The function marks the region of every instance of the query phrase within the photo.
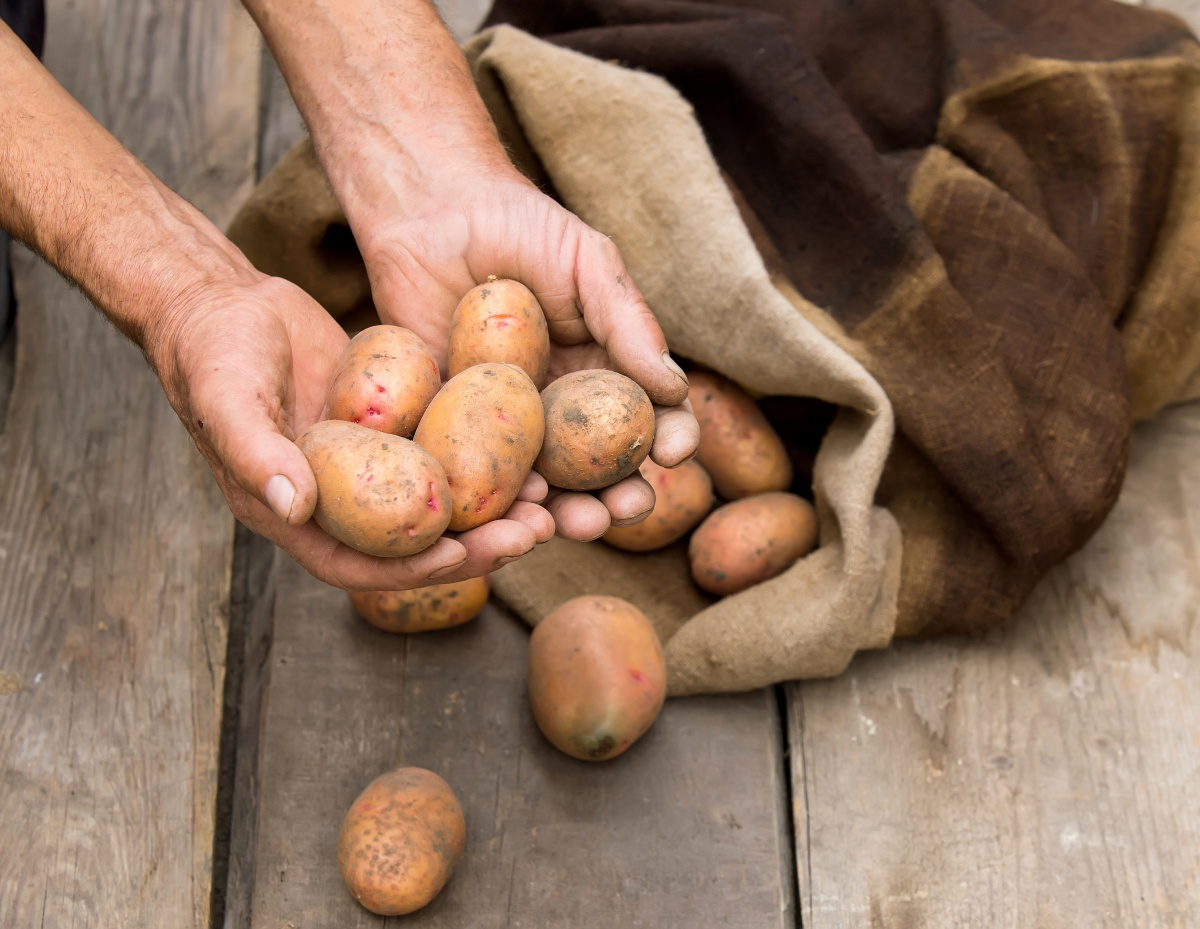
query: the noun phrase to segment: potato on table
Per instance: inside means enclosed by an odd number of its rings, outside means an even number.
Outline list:
[[[566,490],[589,491],[607,487],[634,473],[648,455],[654,439],[655,423],[653,407],[644,390],[630,378],[610,370],[594,369],[573,372],[555,380],[541,392],[546,424],[545,440],[534,467],[550,484]]]
[[[364,330],[354,337],[343,350],[326,402],[324,418],[353,422],[382,432],[407,437],[412,436],[426,408],[441,386],[439,366],[431,351],[419,337],[405,328],[388,325],[377,325]]]
[[[515,499],[541,447],[545,427],[541,398],[530,377],[520,368],[512,364],[489,363],[468,368],[448,380],[430,404],[415,434],[415,442],[426,450],[440,463],[448,482],[453,508],[448,528],[461,532],[503,516]]]
[[[447,629],[466,623],[479,615],[488,601],[489,583],[485,575],[458,582],[431,585],[411,590],[351,592],[349,598],[356,612],[370,624],[383,631],[397,633],[414,633]]]
[[[812,506],[806,499],[790,493],[772,492],[744,498],[718,507],[696,529],[688,543],[692,575],[698,585],[711,593],[721,596],[732,594],[775,576],[812,550],[817,540],[817,520]]]
[[[452,316],[449,343],[448,372],[453,376],[474,365],[492,362],[515,364],[526,372],[539,390],[545,385],[549,358],[550,342],[544,313],[534,294],[520,282],[490,276],[486,282],[475,287],[463,297]]]
[[[622,754],[651,727],[662,709],[666,691],[666,667],[658,637],[645,615],[631,604],[617,597],[593,595],[572,598],[549,613],[535,628],[530,639],[528,685],[531,707],[536,723],[548,740],[564,753],[583,760],[600,761]]]
[[[305,455],[315,476],[318,493],[314,519],[330,536],[363,553],[383,557],[398,557],[424,551],[440,537],[450,523],[451,497],[445,474],[435,458],[411,440],[380,432],[349,422],[326,420],[314,425],[297,439],[297,445]]]
[[[701,434],[696,458],[710,473],[717,492],[724,500],[733,500],[759,493],[788,490],[792,479],[792,466],[784,444],[755,402],[740,386],[715,372],[700,369],[689,372],[689,397]]]
[[[338,839],[337,854],[339,870],[348,889],[365,908],[379,915],[402,915],[416,911],[433,900],[449,880],[465,849],[466,825],[461,805],[451,786],[437,774],[422,768],[403,767],[379,776],[361,792],[345,816]]]

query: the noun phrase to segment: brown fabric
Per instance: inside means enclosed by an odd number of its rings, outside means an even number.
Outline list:
[[[1089,538],[1115,500],[1127,458],[1131,416],[1151,416],[1164,404],[1193,394],[1200,347],[1197,160],[1197,46],[1181,23],[1168,15],[1100,0],[858,0],[746,0],[721,4],[665,0],[498,0],[489,21],[510,23],[568,47],[664,76],[692,103],[716,157],[760,221],[794,286],[845,328],[848,347],[881,382],[895,408],[899,437],[876,500],[898,518],[906,541],[898,623],[901,634],[981,629],[1011,615],[1043,573]]]

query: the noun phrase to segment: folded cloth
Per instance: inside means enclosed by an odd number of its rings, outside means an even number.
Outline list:
[[[482,93],[517,162],[587,222],[614,238],[676,352],[766,394],[818,398],[839,407],[815,460],[813,489],[820,519],[820,548],[775,579],[715,603],[691,586],[681,545],[647,557],[558,539],[494,575],[497,594],[533,624],[568,596],[592,591],[625,596],[645,609],[666,644],[671,694],[749,689],[776,681],[838,674],[859,649],[884,647],[893,636],[980,629],[1011,616],[1043,573],[1087,540],[1115,500],[1127,456],[1131,419],[1197,393],[1196,229],[1197,45],[1175,19],[1108,3],[858,2],[763,3],[761,9],[675,1],[501,3],[492,15],[552,36],[553,44],[504,25],[478,36],[467,48]],[[363,302],[365,275],[309,144],[301,143],[260,186],[232,224],[230,234],[264,270],[304,282],[337,315]]]

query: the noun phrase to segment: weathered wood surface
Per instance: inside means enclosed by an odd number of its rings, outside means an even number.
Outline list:
[[[732,926],[753,929],[792,925],[790,840],[783,801],[782,738],[771,693],[673,701],[647,736],[622,757],[599,766],[569,759],[545,742],[531,719],[524,683],[527,629],[495,607],[461,629],[412,637],[379,633],[354,614],[344,593],[322,585],[281,556],[259,765],[257,841],[254,851],[253,927],[378,926],[382,921],[358,906],[341,882],[336,863],[336,838],[343,817],[357,793],[378,774],[401,764],[426,766],[444,776],[461,796],[468,822],[468,849],[456,875],[433,904],[403,921],[412,927],[593,927]]]
[[[1119,504],[1090,544],[1047,578],[1013,624],[981,640],[910,643],[857,659],[843,678],[789,686],[801,915],[807,929],[859,926],[971,927],[1089,927],[1179,929],[1200,925],[1200,636],[1200,403],[1173,409],[1137,430],[1131,467]]]
[[[218,743],[233,523],[213,482],[141,357],[79,295],[26,251],[18,249],[16,269],[20,313],[14,393],[0,451],[0,926],[208,927]],[[233,0],[50,0],[47,63],[69,90],[168,182],[221,222],[252,181],[256,100],[244,91],[256,81],[257,44],[248,19]]]

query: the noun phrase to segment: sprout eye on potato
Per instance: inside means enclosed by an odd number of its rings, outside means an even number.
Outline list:
[[[314,425],[297,439],[296,443],[306,457],[316,479],[318,496],[313,518],[332,537],[361,552],[382,557],[395,557],[414,554],[431,546],[442,534],[450,522],[451,494],[439,462],[413,441],[347,422],[327,419]]]
[[[437,460],[446,474],[453,506],[449,527],[453,531],[464,531],[502,516],[514,501],[542,446],[545,425],[540,395],[529,376],[516,365],[491,363],[472,366],[451,378],[431,402],[417,430],[414,440]]]
[[[449,339],[448,368],[451,377],[474,365],[492,362],[515,364],[526,372],[539,390],[544,386],[548,369],[550,341],[544,313],[534,294],[520,282],[507,279],[497,279],[493,276],[467,293],[452,314]]]
[[[346,345],[337,364],[336,373],[327,397],[324,418],[348,421],[380,431],[405,437],[412,436],[425,410],[441,385],[438,362],[420,337],[399,326],[379,325],[361,331]]]
[[[465,849],[466,825],[461,805],[451,786],[437,774],[422,768],[404,766],[374,779],[355,800],[345,816],[338,838],[337,852],[339,871],[349,891],[365,908],[378,915],[404,915],[420,909],[433,900],[449,880]]]
[[[629,602],[613,596],[584,595],[567,601],[545,616],[530,635],[528,685],[531,708],[538,727],[553,745],[570,756],[589,761],[607,760],[624,752],[651,727],[664,705],[666,690],[666,667],[658,637],[645,615]]]
[[[654,439],[655,423],[653,407],[644,390],[630,378],[610,370],[597,369],[576,371],[554,380],[542,393],[546,430],[544,443],[534,467],[552,485],[566,490],[589,491],[607,487],[634,473],[648,455]]]

